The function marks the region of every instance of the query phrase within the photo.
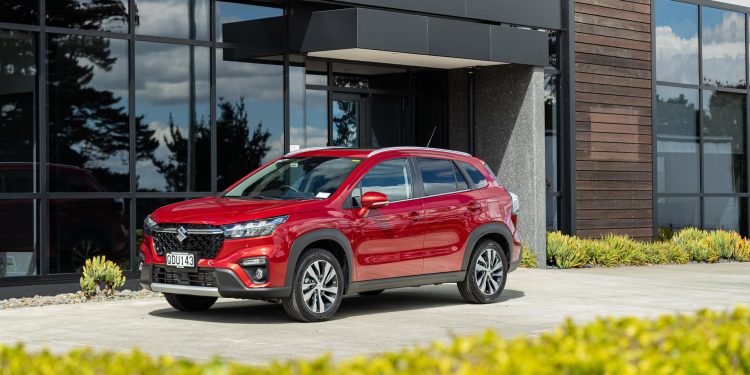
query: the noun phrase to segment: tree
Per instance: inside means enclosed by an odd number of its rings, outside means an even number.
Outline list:
[[[233,104],[224,100],[224,98],[219,98],[218,106],[220,113],[217,122],[218,143],[217,147],[218,161],[218,185],[221,190],[228,186],[262,164],[264,158],[270,150],[268,143],[271,133],[263,127],[262,121],[251,130],[248,121],[244,97],[240,97],[239,101]]]

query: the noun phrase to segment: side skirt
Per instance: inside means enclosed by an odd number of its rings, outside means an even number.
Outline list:
[[[346,294],[352,294],[369,291],[419,286],[423,285],[458,282],[463,281],[465,277],[466,271],[438,273],[422,275],[408,276],[393,278],[381,279],[353,282],[349,284]]]

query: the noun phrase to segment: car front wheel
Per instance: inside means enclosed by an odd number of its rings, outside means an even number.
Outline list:
[[[304,322],[318,322],[330,319],[336,312],[340,305],[344,289],[344,274],[337,260],[329,251],[321,249],[313,249],[304,254],[300,260],[296,269],[291,296],[281,301],[288,315],[293,319]]]
[[[508,261],[502,248],[497,242],[490,240],[483,240],[474,249],[464,281],[458,283],[458,289],[462,296],[467,302],[481,304],[491,303],[498,300],[504,288],[506,282],[508,269]]]

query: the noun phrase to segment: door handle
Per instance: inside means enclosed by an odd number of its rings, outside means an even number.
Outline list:
[[[418,222],[422,219],[423,215],[417,211],[413,211],[408,214],[409,219],[413,222]]]

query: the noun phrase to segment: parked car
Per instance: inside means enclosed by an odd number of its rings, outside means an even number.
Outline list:
[[[167,301],[180,311],[198,311],[210,308],[219,297],[270,300],[280,300],[289,316],[299,321],[322,321],[332,318],[346,294],[376,295],[386,289],[455,282],[461,295],[469,303],[490,303],[499,300],[509,273],[518,267],[521,259],[521,246],[517,235],[518,199],[504,188],[483,161],[461,152],[413,147],[398,147],[375,150],[329,148],[307,149],[290,153],[261,167],[227,189],[221,196],[197,199],[164,206],[153,212],[144,222],[144,240],[140,248],[142,263],[141,284],[147,289],[164,293]]]

